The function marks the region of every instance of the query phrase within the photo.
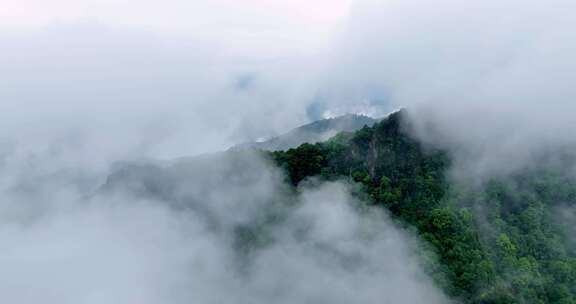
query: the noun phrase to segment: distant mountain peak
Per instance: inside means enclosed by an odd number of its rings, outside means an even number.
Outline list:
[[[325,141],[341,132],[353,132],[365,126],[371,126],[380,120],[361,114],[348,113],[340,116],[318,120],[296,128],[284,134],[263,141],[261,140],[241,144],[230,148],[233,150],[244,149],[248,149],[252,148],[271,151],[278,150],[284,150],[296,147],[304,143],[315,143]]]

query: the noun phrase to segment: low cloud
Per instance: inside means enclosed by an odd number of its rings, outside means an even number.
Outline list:
[[[0,234],[3,240],[0,252],[0,301],[24,303],[232,303],[351,303],[448,303],[447,299],[426,274],[416,253],[417,241],[395,226],[380,209],[360,210],[359,202],[349,194],[350,184],[335,182],[300,188],[296,193],[285,184],[283,173],[258,156],[248,153],[210,155],[205,158],[181,160],[173,164],[123,164],[97,189],[83,190],[71,186],[78,182],[75,175],[61,174],[41,182],[36,178],[35,192],[25,191],[19,187],[25,180],[3,186],[2,195]]]
[[[530,165],[541,153],[576,144],[569,131],[575,127],[574,114],[576,97],[571,82],[576,76],[576,61],[573,55],[576,48],[576,41],[572,37],[574,3],[566,0],[540,1],[463,1],[448,0],[426,1],[417,0],[393,1],[359,1],[354,9],[336,48],[332,77],[327,79],[337,87],[350,89],[345,92],[363,96],[378,93],[391,107],[406,107],[411,116],[416,136],[429,143],[450,150],[456,159],[456,170],[459,177],[471,176],[476,179],[513,172]]]
[[[0,138],[21,146],[32,145],[44,147],[56,142],[72,140],[77,147],[99,147],[100,153],[93,153],[90,158],[108,162],[124,158],[169,158],[223,150],[238,143],[279,134],[308,121],[305,109],[312,91],[310,81],[318,64],[306,56],[288,58],[272,53],[265,55],[240,55],[232,52],[215,37],[211,39],[191,35],[179,35],[137,28],[105,25],[92,20],[78,23],[56,24],[38,29],[0,31],[0,45],[4,54],[0,60],[4,72],[0,79],[0,128]]]

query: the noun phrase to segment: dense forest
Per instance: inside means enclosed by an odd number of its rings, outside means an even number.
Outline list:
[[[359,184],[362,190],[355,194],[370,204],[385,208],[397,222],[414,231],[423,241],[421,252],[426,269],[439,285],[457,302],[468,303],[576,303],[576,256],[569,232],[570,219],[564,216],[576,201],[576,184],[565,170],[566,166],[544,160],[539,164],[520,172],[490,179],[479,186],[470,186],[452,181],[447,173],[452,165],[448,152],[425,147],[405,131],[403,120],[406,112],[400,111],[371,127],[366,126],[355,133],[342,133],[325,143],[307,144],[285,151],[269,152],[275,162],[286,171],[290,183],[296,187],[307,178],[316,177],[326,180],[346,179]]]

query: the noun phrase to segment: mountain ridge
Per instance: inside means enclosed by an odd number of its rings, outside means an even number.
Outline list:
[[[248,149],[252,148],[270,151],[285,150],[296,147],[305,143],[315,143],[325,141],[341,132],[353,132],[365,126],[372,126],[380,120],[365,115],[357,114],[347,114],[339,116],[315,121],[295,128],[285,133],[260,142],[249,142],[240,144],[230,148],[231,150]]]

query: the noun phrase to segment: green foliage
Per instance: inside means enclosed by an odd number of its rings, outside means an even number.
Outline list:
[[[361,184],[370,202],[387,209],[393,217],[414,228],[439,259],[433,263],[428,263],[428,271],[449,294],[463,303],[576,303],[576,253],[569,246],[562,228],[553,218],[553,211],[557,204],[576,201],[576,183],[562,174],[562,167],[544,166],[510,177],[491,180],[483,189],[466,190],[447,183],[444,174],[451,164],[447,154],[438,150],[427,150],[403,131],[402,111],[371,127],[365,127],[352,135],[342,134],[325,143],[312,145],[308,144],[283,152],[272,152],[272,158],[287,171],[291,184],[296,185],[307,177],[318,176],[327,179],[344,178]]]
[[[291,149],[284,153],[280,152],[273,152],[273,155],[276,161],[283,165],[289,174],[291,184],[296,185],[306,177],[310,176],[319,175],[327,164],[327,149],[323,146],[319,144],[312,145],[306,143],[295,149]]]

